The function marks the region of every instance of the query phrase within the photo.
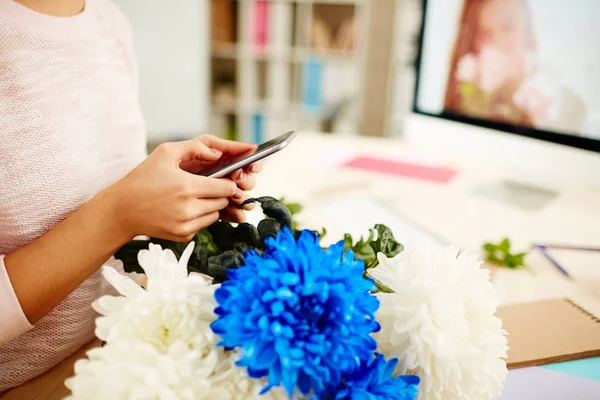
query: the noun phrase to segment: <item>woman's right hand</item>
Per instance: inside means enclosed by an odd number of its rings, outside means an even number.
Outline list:
[[[215,179],[192,174],[181,169],[180,164],[190,160],[215,161],[220,158],[221,152],[208,148],[199,138],[186,141],[162,144],[139,165],[123,178],[104,190],[104,197],[108,208],[117,220],[119,225],[130,238],[142,235],[177,241],[191,241],[195,233],[218,220],[220,211],[228,207],[229,199],[243,195],[234,182],[228,179]]]

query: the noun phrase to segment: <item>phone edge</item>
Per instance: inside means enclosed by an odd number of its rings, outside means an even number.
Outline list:
[[[297,131],[294,130],[286,133],[292,133],[286,140],[267,150],[263,153],[256,153],[248,157],[248,164],[235,164],[208,176],[209,178],[213,178],[217,179],[225,177],[237,170],[255,162],[265,158],[275,153],[280,151],[289,145],[293,139],[297,136]]]

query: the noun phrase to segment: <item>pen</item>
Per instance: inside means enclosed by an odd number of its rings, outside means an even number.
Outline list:
[[[538,244],[537,247],[541,246],[545,249],[549,249],[550,248],[554,249],[571,250],[581,251],[600,252],[600,247],[588,247],[574,246],[568,245],[548,244]]]
[[[568,272],[552,257],[550,255],[547,251],[547,250],[546,246],[542,245],[536,245],[536,249],[537,247],[543,255],[556,267],[559,271],[569,279],[573,279],[572,278]]]

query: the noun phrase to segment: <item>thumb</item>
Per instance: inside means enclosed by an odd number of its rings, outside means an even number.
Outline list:
[[[192,139],[184,141],[171,143],[172,150],[171,155],[175,157],[177,162],[184,162],[193,160],[206,161],[216,161],[222,156],[222,152],[218,150],[210,148],[197,139]]]

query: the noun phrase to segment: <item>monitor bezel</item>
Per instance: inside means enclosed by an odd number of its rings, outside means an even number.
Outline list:
[[[463,123],[480,127],[492,129],[511,134],[550,142],[600,153],[600,140],[585,137],[562,133],[525,127],[501,122],[479,119],[445,111],[439,114],[429,112],[419,109],[418,104],[419,88],[420,84],[424,34],[425,30],[428,0],[421,0],[422,4],[422,17],[418,40],[418,49],[415,62],[415,80],[412,111],[417,114]]]

